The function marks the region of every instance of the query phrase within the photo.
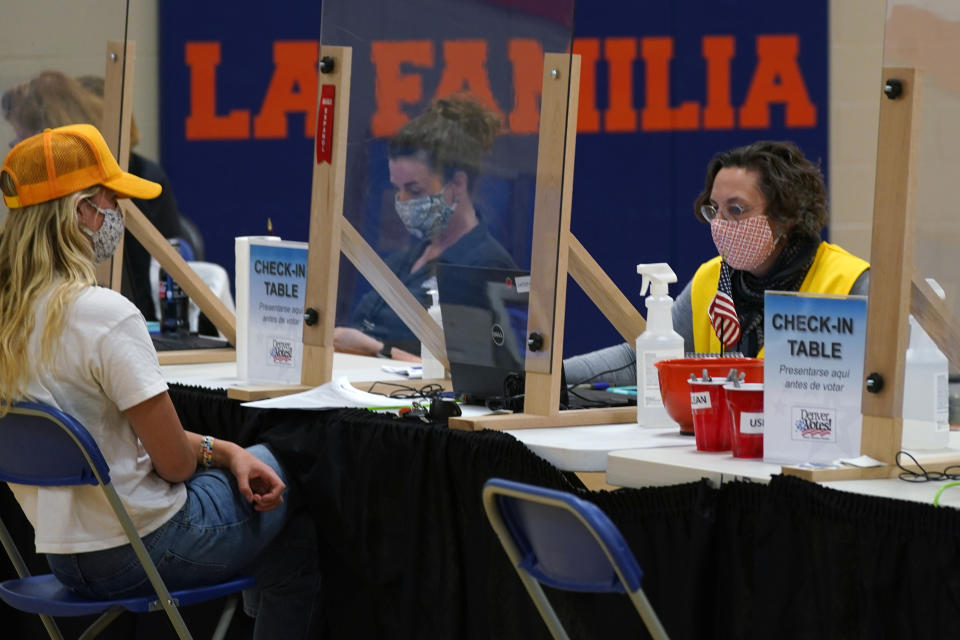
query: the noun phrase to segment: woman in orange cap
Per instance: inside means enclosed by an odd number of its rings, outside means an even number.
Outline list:
[[[259,605],[256,638],[307,637],[318,583],[315,556],[288,553],[291,543],[301,552],[316,550],[312,523],[306,517],[291,520],[283,469],[265,445],[247,448],[184,430],[173,407],[143,317],[132,303],[116,292],[95,286],[94,262],[109,258],[123,233],[123,217],[117,198],[155,198],[162,187],[120,170],[96,127],[83,124],[50,129],[20,142],[9,153],[0,172],[0,189],[10,211],[0,234],[0,396],[6,403],[27,400],[51,405],[77,418],[91,432],[110,467],[112,481],[170,590],[218,582],[249,571],[258,579],[258,593],[244,593],[249,613]],[[9,485],[35,530],[37,552],[46,554],[53,573],[67,586],[89,598],[114,598],[151,593],[151,587],[108,504],[88,487],[35,487]],[[0,417],[9,406],[0,402]]]
[[[103,80],[94,76],[86,76],[74,79],[60,71],[46,70],[27,81],[9,88],[0,95],[0,112],[18,135],[13,143],[47,129],[75,123],[90,123],[100,127],[103,119]],[[133,202],[160,233],[166,238],[185,237],[186,229],[167,175],[159,165],[135,152],[139,137],[136,120],[132,117],[130,129],[129,173],[162,185],[163,189],[160,195],[151,199],[134,198]],[[150,254],[130,232],[124,232],[122,290],[137,306],[147,320],[158,320],[154,304],[156,288],[150,286]]]

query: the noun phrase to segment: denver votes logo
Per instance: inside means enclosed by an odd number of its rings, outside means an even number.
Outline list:
[[[834,427],[836,418],[834,408],[798,407],[791,407],[791,436],[793,440],[811,441],[809,440],[834,442],[836,440]]]
[[[293,345],[291,341],[286,339],[274,338],[272,344],[269,355],[270,360],[270,364],[281,366],[292,366],[293,354]]]

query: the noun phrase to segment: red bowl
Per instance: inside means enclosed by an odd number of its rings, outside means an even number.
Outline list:
[[[693,421],[690,403],[690,392],[688,383],[691,373],[701,379],[704,368],[711,377],[725,377],[731,368],[746,374],[745,382],[763,382],[763,359],[756,358],[718,357],[706,357],[704,358],[686,358],[660,361],[654,364],[657,368],[662,400],[667,412],[673,420],[680,424],[680,433],[694,434]]]

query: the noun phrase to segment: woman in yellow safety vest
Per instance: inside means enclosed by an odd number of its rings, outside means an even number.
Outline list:
[[[695,201],[694,210],[699,219],[710,224],[711,233],[719,255],[701,265],[673,305],[673,328],[684,337],[686,350],[701,353],[738,351],[749,357],[763,356],[763,314],[764,294],[767,290],[866,295],[869,287],[869,263],[822,239],[819,234],[827,222],[826,191],[821,171],[791,142],[760,141],[715,155],[707,167],[704,190]],[[635,376],[633,345],[625,343],[565,360],[567,383],[577,384],[608,370],[603,379],[614,384],[632,384]]]

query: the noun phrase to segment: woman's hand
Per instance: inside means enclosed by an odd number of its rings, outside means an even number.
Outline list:
[[[258,511],[270,511],[283,503],[283,493],[286,487],[274,469],[241,447],[234,445],[236,448],[230,457],[229,468],[237,480],[238,488],[242,496]]]
[[[349,327],[336,327],[334,330],[334,349],[339,352],[356,354],[368,356],[377,356],[383,345],[379,340],[365,334],[357,329]]]
[[[380,355],[381,351],[384,347],[384,343],[354,328],[346,327],[335,327],[334,332],[334,347],[335,351],[376,357]],[[420,357],[393,346],[390,355],[391,359],[417,363],[421,362]]]

